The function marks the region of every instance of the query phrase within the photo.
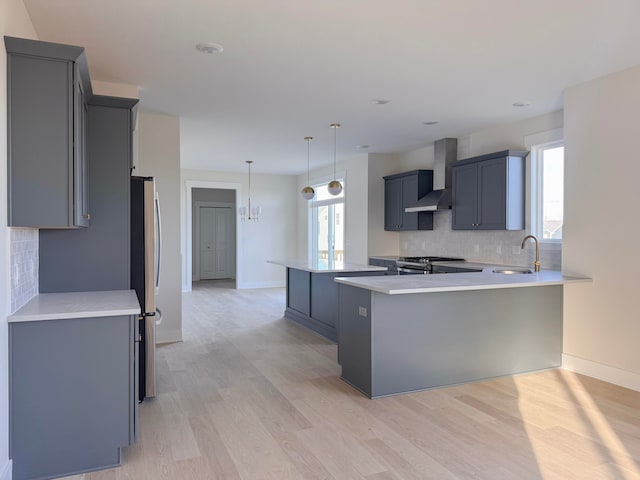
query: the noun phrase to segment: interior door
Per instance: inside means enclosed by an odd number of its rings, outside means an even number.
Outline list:
[[[200,279],[215,279],[232,278],[232,209],[228,207],[209,207],[201,206],[199,210],[200,233],[199,238],[199,257]]]

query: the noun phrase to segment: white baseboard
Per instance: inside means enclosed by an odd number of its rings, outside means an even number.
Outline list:
[[[602,380],[614,384],[640,392],[640,374],[624,370],[618,368],[595,362],[571,355],[562,354],[562,368]]]
[[[181,342],[182,340],[182,330],[162,330],[156,329],[156,344],[166,343]]]
[[[3,468],[1,473],[0,474],[0,480],[11,480],[12,478],[12,460],[8,459]]]
[[[281,281],[273,281],[271,282],[246,282],[238,285],[237,289],[247,289],[268,288],[284,288],[285,284]]]

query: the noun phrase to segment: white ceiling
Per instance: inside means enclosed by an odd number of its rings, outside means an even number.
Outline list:
[[[306,170],[306,135],[317,138],[311,144],[312,168],[333,162],[333,133],[328,124],[339,121],[337,161],[362,152],[402,152],[428,145],[438,138],[463,135],[490,126],[519,120],[562,108],[563,88],[640,63],[640,0],[262,0],[24,0],[37,32],[41,40],[84,45],[93,79],[141,86],[141,110],[181,116],[181,162],[183,167],[246,172],[245,160],[255,160],[253,172],[300,173]],[[220,55],[205,55],[194,50],[198,42],[218,42],[225,47]],[[514,108],[512,102],[530,100],[530,108]],[[372,105],[374,98],[390,99],[387,105]],[[439,125],[425,126],[422,122],[438,119]],[[362,144],[371,145],[367,151],[355,148]]]

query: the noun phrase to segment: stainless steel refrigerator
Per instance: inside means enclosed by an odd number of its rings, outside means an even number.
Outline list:
[[[135,289],[141,308],[141,315],[139,321],[140,342],[139,347],[139,402],[143,401],[147,397],[154,397],[156,393],[155,353],[156,325],[161,322],[161,314],[156,304],[156,296],[159,285],[160,269],[161,238],[160,233],[160,214],[158,198],[153,177],[131,177],[131,264],[130,268],[131,276],[131,288]]]

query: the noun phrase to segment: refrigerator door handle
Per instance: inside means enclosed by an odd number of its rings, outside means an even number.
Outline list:
[[[162,231],[160,206],[158,194],[159,193],[155,192],[155,202],[156,224],[156,237],[157,241],[156,260],[156,272],[155,285],[156,295],[158,292],[160,283],[160,279],[162,251],[162,237],[161,233]]]

